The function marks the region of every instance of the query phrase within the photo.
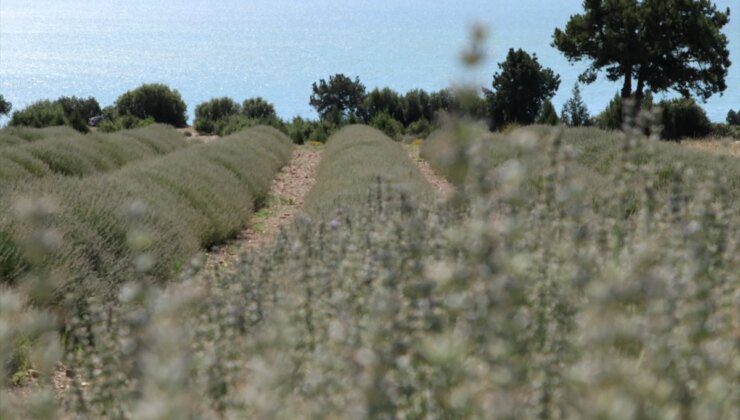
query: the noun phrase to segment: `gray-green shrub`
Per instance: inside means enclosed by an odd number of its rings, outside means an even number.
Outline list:
[[[1,283],[15,283],[27,269],[26,260],[20,257],[22,245],[32,234],[32,226],[14,219],[12,204],[26,197],[42,197],[56,203],[57,210],[49,223],[62,240],[59,249],[44,262],[54,274],[65,280],[55,293],[60,299],[67,292],[79,297],[91,294],[95,296],[115,296],[119,286],[136,275],[137,269],[144,265],[148,274],[145,281],[161,281],[169,279],[197,251],[229,238],[246,224],[255,207],[264,199],[273,176],[290,157],[291,141],[276,129],[260,126],[212,143],[193,146],[154,160],[138,163],[108,174],[80,179],[50,178],[4,192],[9,199],[0,205],[0,237],[4,238],[0,252],[0,271],[6,276]],[[131,230],[148,232],[146,237],[131,236]],[[146,260],[134,261],[137,253],[146,252]],[[131,242],[140,244],[139,249],[132,249]]]
[[[365,204],[370,190],[380,182],[387,184],[395,190],[402,191],[410,197],[421,200],[428,200],[432,194],[429,186],[415,165],[410,161],[404,148],[398,143],[393,141],[377,129],[361,125],[352,125],[341,129],[328,140],[321,163],[317,171],[317,182],[305,200],[305,212],[319,218],[333,217],[340,209],[350,210]]]
[[[27,129],[14,132],[37,140],[13,147],[0,148],[0,159],[17,163],[14,168],[5,168],[0,174],[1,187],[34,179],[56,175],[71,176],[86,176],[111,171],[135,161],[157,157],[188,146],[183,136],[171,127],[162,125],[153,125],[148,127],[112,134],[93,134],[83,135],[63,128],[41,130],[34,132]],[[48,136],[44,138],[36,139],[36,136]]]

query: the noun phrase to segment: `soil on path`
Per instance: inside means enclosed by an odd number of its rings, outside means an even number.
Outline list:
[[[406,146],[411,160],[416,163],[420,170],[420,171],[427,181],[438,194],[441,199],[445,200],[451,197],[454,192],[454,186],[446,180],[436,174],[427,161],[420,156],[420,146],[412,144]]]
[[[238,259],[239,255],[245,252],[270,245],[276,237],[281,227],[289,225],[303,206],[305,197],[315,183],[315,173],[321,158],[322,146],[297,146],[294,150],[291,160],[278,174],[271,185],[266,204],[254,214],[247,228],[237,235],[235,239],[224,245],[216,248],[208,255],[207,267],[228,266]]]

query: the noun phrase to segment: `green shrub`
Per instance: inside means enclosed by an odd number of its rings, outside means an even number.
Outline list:
[[[307,120],[300,117],[295,117],[287,126],[288,134],[295,144],[304,144],[312,140],[311,135],[321,122],[312,120]]]
[[[310,135],[310,140],[318,142],[325,143],[337,128],[329,122],[323,121],[319,121],[315,126]]]
[[[63,107],[59,103],[47,100],[43,100],[32,104],[21,110],[13,112],[9,125],[12,126],[24,126],[40,128],[44,127],[65,125],[66,120]]]
[[[614,98],[610,101],[605,110],[595,117],[596,124],[602,129],[611,130],[622,130],[623,119],[622,116],[624,105],[623,98],[617,93]],[[641,110],[650,110],[653,106],[653,97],[651,93],[647,92],[642,101]]]
[[[433,128],[432,124],[426,119],[424,119],[411,123],[406,129],[406,134],[409,134],[419,138],[424,138],[428,137],[431,132]]]
[[[86,99],[74,97],[61,97],[55,101],[43,100],[30,105],[21,111],[16,111],[13,115],[10,122],[10,126],[26,126],[40,128],[45,127],[65,125],[69,126],[78,131],[85,133],[89,131],[87,124],[88,118],[98,115],[102,112],[96,99],[91,97]]]
[[[215,98],[200,104],[196,108],[194,126],[196,130],[202,133],[206,133],[211,134],[216,132],[216,121],[235,115],[238,115],[241,111],[241,107],[233,100],[227,97]]]
[[[157,122],[169,124],[178,127],[186,125],[187,119],[186,112],[187,108],[179,92],[162,84],[143,84],[143,85],[131,91],[126,92],[116,100],[115,107],[120,115],[130,115],[143,120],[150,118]]]
[[[235,115],[230,115],[213,122],[214,127],[213,132],[217,133],[220,136],[226,136],[259,124],[256,120],[249,120],[246,116],[239,114]]]
[[[396,120],[387,113],[380,113],[371,120],[370,125],[371,126],[380,130],[393,139],[398,141],[404,132],[404,127],[402,123]]]
[[[682,138],[693,137],[703,137],[708,135],[711,131],[711,124],[704,110],[691,99],[681,98],[667,101],[661,101],[658,105],[662,110],[662,114],[663,130],[662,134],[663,138],[671,140],[678,140]]]

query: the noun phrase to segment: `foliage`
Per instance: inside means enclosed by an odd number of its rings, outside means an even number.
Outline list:
[[[246,255],[232,267],[194,273],[200,264],[187,265],[181,280],[163,290],[145,281],[129,281],[108,306],[90,298],[73,307],[63,349],[54,325],[38,307],[24,308],[22,291],[1,290],[0,315],[8,327],[0,330],[0,357],[29,330],[40,337],[34,367],[47,379],[61,356],[72,375],[60,401],[42,398],[43,386],[28,390],[36,397],[18,411],[3,398],[0,407],[5,418],[45,409],[49,417],[266,418],[638,418],[732,418],[736,409],[736,308],[739,223],[723,174],[711,170],[696,172],[683,165],[683,148],[638,136],[646,127],[632,127],[626,135],[587,128],[566,129],[560,138],[548,127],[526,128],[508,136],[455,121],[425,143],[425,154],[442,174],[447,164],[466,168],[452,200],[438,205],[419,192],[429,187],[398,145],[368,127],[347,127],[330,139],[304,214],[266,249]],[[668,188],[655,190],[653,180],[665,177],[652,160],[671,150],[678,154],[671,156]],[[610,156],[615,164],[598,174],[579,162],[582,149],[592,158]],[[45,222],[56,214],[41,202],[23,206],[37,221],[43,238]],[[137,259],[149,251],[132,252]]]
[[[405,132],[416,137],[425,138],[430,135],[433,129],[433,125],[426,119],[423,119],[412,123],[407,127]]]
[[[194,128],[199,132],[211,134],[216,132],[215,126],[215,122],[222,119],[230,116],[239,114],[242,109],[235,101],[227,97],[215,98],[200,104],[196,107],[195,113]]]
[[[687,98],[692,92],[704,99],[726,89],[725,79],[730,65],[727,36],[720,30],[729,22],[729,9],[721,13],[710,0],[652,0],[648,1],[626,0],[588,0],[583,3],[584,13],[571,16],[564,30],[556,29],[553,44],[571,62],[590,60],[590,66],[581,76],[581,82],[590,83],[595,81],[599,72],[605,69],[607,79],[611,81],[623,80],[622,97],[636,96],[639,101],[645,88],[659,93],[673,88]],[[633,91],[632,84],[634,79],[637,84]]]
[[[712,123],[711,126],[710,136],[714,137],[723,138],[731,138],[736,140],[740,140],[740,125],[734,125],[718,123]]]
[[[156,123],[153,118],[142,119],[129,115],[120,115],[116,114],[111,114],[111,117],[105,119],[98,124],[98,131],[105,133],[110,133],[118,131],[145,127]]]
[[[55,126],[38,129],[38,128],[20,126],[15,128],[11,126],[0,130],[0,147],[22,145],[54,137],[69,137],[78,134],[72,129],[65,126]]]
[[[69,117],[75,115],[86,121],[90,118],[96,116],[101,115],[102,111],[98,102],[93,96],[86,99],[73,96],[71,97],[60,97],[57,101],[61,106],[64,111],[65,116]]]
[[[544,68],[539,64],[536,54],[530,55],[521,49],[517,50],[510,49],[504,62],[499,64],[500,72],[493,75],[492,90],[485,90],[489,108],[489,113],[493,127],[501,127],[508,123],[530,124],[534,122],[542,104],[554,96],[560,84],[560,79],[550,68]]]
[[[571,98],[566,101],[561,112],[561,118],[564,124],[572,127],[585,126],[590,124],[590,118],[588,110],[582,98],[579,84],[576,82],[573,89]]]
[[[250,119],[269,121],[267,120],[277,119],[277,114],[273,105],[260,97],[246,99],[242,104],[242,111],[245,116]]]
[[[322,120],[326,120],[336,125],[340,123],[343,119],[355,118],[356,119],[362,119],[362,107],[365,96],[365,87],[360,81],[357,76],[354,80],[342,74],[337,74],[330,77],[328,82],[322,78],[318,83],[313,83],[312,88],[313,93],[310,98],[310,105],[315,108]]]
[[[740,110],[737,112],[731,109],[728,113],[726,119],[726,123],[729,125],[736,125],[734,126],[740,125]]]
[[[401,120],[405,126],[407,126],[414,122],[424,119],[428,120],[432,120],[434,116],[431,106],[429,94],[423,90],[418,89],[407,92],[404,99],[403,120]]]
[[[186,111],[187,108],[179,92],[163,84],[144,84],[139,87],[123,94],[116,101],[115,106],[118,112],[122,116],[129,115],[144,120],[150,118],[159,123],[164,123],[179,127],[186,125],[187,120]]]
[[[554,107],[550,100],[546,100],[543,104],[541,109],[537,117],[536,122],[538,124],[552,125],[556,125],[560,122],[560,118],[558,117],[557,112]]]
[[[455,110],[458,110],[460,106],[454,93],[449,89],[443,89],[439,91],[431,93],[429,98],[431,110],[435,117],[440,112],[444,112],[448,113]]]
[[[0,162],[4,163],[5,169],[0,172],[0,187],[25,181],[57,175],[74,176],[87,176],[116,170],[132,162],[155,158],[187,146],[186,142],[178,132],[167,126],[155,125],[149,127],[112,134],[91,134],[83,136],[73,131],[57,129],[53,132],[39,131],[39,135],[44,137],[28,143],[0,149]]]
[[[0,116],[7,115],[12,111],[12,104],[6,100],[5,99],[1,94],[0,96]]]
[[[623,123],[623,112],[625,105],[624,99],[617,93],[609,103],[604,111],[595,118],[597,124],[600,128],[610,130],[621,130]],[[641,100],[641,110],[650,110],[653,106],[653,95],[648,91]],[[632,105],[631,101],[626,103]]]
[[[384,113],[389,115],[397,121],[404,121],[405,98],[397,92],[387,87],[382,89],[375,88],[367,95],[363,103],[363,109],[371,121],[377,115]]]
[[[404,132],[404,128],[403,124],[393,118],[393,117],[386,113],[378,113],[370,122],[370,126],[375,128],[385,133],[389,137],[393,139],[398,141]]]
[[[138,269],[145,271],[142,281],[149,283],[169,279],[182,263],[199,250],[230,237],[242,227],[265,196],[273,176],[290,156],[290,140],[272,127],[255,127],[217,142],[193,146],[101,176],[82,178],[57,178],[7,191],[12,200],[0,206],[0,231],[5,239],[0,266],[4,274],[16,273],[3,279],[4,283],[17,281],[28,268],[10,266],[14,260],[9,259],[33,233],[30,222],[13,220],[11,203],[24,197],[42,197],[55,203],[55,216],[47,222],[64,239],[56,253],[44,260],[49,270],[64,279],[55,292],[58,300],[66,291],[74,296],[115,297],[121,284],[135,277]],[[131,243],[139,248],[132,252]],[[145,255],[136,257],[135,251]]]
[[[297,144],[305,144],[313,141],[323,143],[327,140],[331,133],[338,129],[325,121],[309,120],[299,117],[295,117],[290,123],[286,125],[286,129],[290,138]]]
[[[711,124],[706,114],[702,108],[691,99],[680,98],[675,100],[661,101],[658,105],[662,111],[663,116],[662,120],[663,126],[663,138],[671,140],[677,140],[688,137],[703,137],[708,135],[711,130]]]
[[[417,200],[423,201],[431,198],[431,190],[421,174],[408,158],[403,146],[387,137],[379,130],[360,125],[353,125],[342,128],[330,138],[323,153],[322,161],[317,171],[317,182],[306,198],[304,209],[308,214],[320,220],[333,218],[340,212],[350,215],[367,204],[369,194],[380,182]]]
[[[47,100],[43,100],[34,103],[21,110],[13,112],[9,125],[12,126],[24,126],[40,128],[52,126],[56,126],[65,125],[66,121],[64,111],[61,105],[57,102]]]

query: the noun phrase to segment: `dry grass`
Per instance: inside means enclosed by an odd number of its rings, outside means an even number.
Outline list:
[[[696,150],[735,157],[740,157],[740,140],[736,140],[729,138],[705,138],[707,139],[693,140],[686,140],[681,142],[680,144],[685,147]]]

